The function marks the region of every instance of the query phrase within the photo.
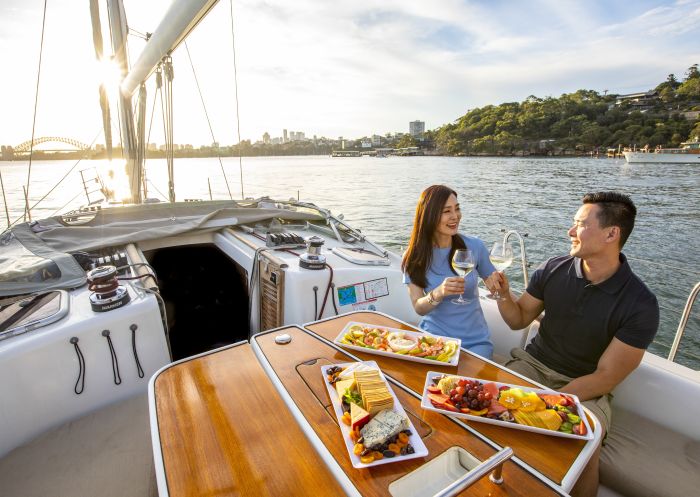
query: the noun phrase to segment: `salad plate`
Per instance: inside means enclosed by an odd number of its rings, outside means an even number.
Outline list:
[[[461,339],[434,335],[424,332],[402,330],[400,329],[358,322],[348,322],[333,342],[340,346],[368,353],[386,356],[409,361],[448,366],[458,366]]]

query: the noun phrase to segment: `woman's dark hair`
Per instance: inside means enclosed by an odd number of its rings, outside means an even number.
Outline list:
[[[407,273],[413,283],[422,288],[427,288],[426,273],[432,262],[433,236],[439,224],[444,206],[451,195],[458,195],[455,191],[445,185],[433,185],[423,191],[417,204],[413,226],[408,247],[403,257],[401,269]],[[452,245],[447,260],[451,260],[455,250],[467,248],[460,234],[452,235]]]
[[[612,226],[618,226],[620,230],[620,249],[622,248],[633,230],[636,216],[636,207],[630,197],[622,193],[611,191],[602,191],[604,192],[588,193],[582,199],[583,204],[597,204],[600,208],[597,216],[600,226],[604,228]]]

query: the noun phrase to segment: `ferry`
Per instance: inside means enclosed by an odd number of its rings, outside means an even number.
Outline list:
[[[589,428],[585,436],[566,436],[510,427],[429,409],[424,406],[426,381],[436,374],[452,374],[531,389],[545,388],[491,360],[459,348],[452,364],[426,363],[349,348],[337,339],[353,323],[419,333],[418,320],[403,284],[400,256],[378,245],[330,211],[309,202],[268,198],[188,202],[147,202],[142,187],[142,157],[128,147],[146,143],[144,127],[134,126],[131,98],[147,77],[168,63],[168,56],[217,2],[213,0],[176,0],[122,82],[120,110],[126,155],[132,173],[130,204],[94,206],[9,227],[0,237],[0,487],[4,497],[26,496],[345,495],[353,496],[496,495],[500,496],[569,495],[602,442],[601,426],[591,413],[581,412]],[[692,495],[700,485],[700,425],[692,420],[700,408],[700,373],[674,362],[694,300],[700,291],[700,282],[689,296],[669,358],[646,353],[641,365],[614,390],[615,425],[647,447],[643,452],[602,458],[599,496]],[[371,362],[378,366],[426,452],[406,459],[389,454],[369,467],[355,465],[344,422],[334,414],[336,400],[326,381],[329,366]],[[512,347],[524,347],[537,332],[537,322],[523,330],[511,331],[501,318],[496,305],[482,290],[479,296],[495,346],[495,359],[506,358]],[[127,25],[120,0],[108,1],[114,53],[124,57]],[[524,239],[516,232],[504,234],[520,243],[520,266],[527,283],[528,263]]]

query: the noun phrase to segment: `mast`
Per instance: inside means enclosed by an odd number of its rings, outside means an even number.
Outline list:
[[[111,161],[113,151],[112,142],[110,109],[108,97],[104,82],[101,82],[99,89],[99,99],[102,112],[105,143],[108,161]],[[101,63],[103,62],[103,42],[98,0],[90,0],[90,8],[92,24],[93,38],[93,43],[97,60]]]
[[[128,177],[130,193],[129,203],[141,203],[142,199],[140,186],[141,180],[142,162],[138,161],[137,144],[132,106],[131,95],[120,91],[118,101],[121,128],[122,150],[122,155],[126,162],[126,173]],[[127,46],[127,38],[128,30],[122,0],[107,0],[107,6],[111,29],[111,39],[114,59],[119,68],[122,79],[127,76],[129,68]]]

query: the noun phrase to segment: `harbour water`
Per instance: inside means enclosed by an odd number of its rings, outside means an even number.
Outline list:
[[[265,195],[279,199],[299,198],[343,214],[347,222],[387,248],[399,252],[407,244],[417,199],[423,188],[436,183],[448,184],[458,192],[463,214],[461,231],[479,237],[489,245],[502,236],[502,230],[515,230],[526,235],[526,251],[531,271],[548,257],[567,253],[569,245],[567,233],[584,192],[616,189],[631,195],[638,208],[636,227],[624,250],[633,269],[657,295],[661,308],[661,327],[649,351],[667,357],[686,300],[694,284],[700,281],[700,253],[697,248],[700,213],[700,175],[697,166],[677,164],[628,164],[619,159],[392,157],[387,158],[307,156],[242,158],[243,196],[256,198]],[[65,178],[31,213],[35,219],[63,212],[87,203],[79,170],[89,177],[96,166],[104,172],[105,164],[96,162],[53,161],[35,162],[31,170],[30,206],[43,197],[60,179]],[[177,199],[210,199],[236,198],[241,198],[239,158],[180,159],[175,161],[175,189]],[[27,184],[27,162],[0,162],[7,202],[12,220],[22,215],[24,204],[22,186]],[[696,304],[676,360],[694,369],[700,369],[700,312]],[[149,196],[165,200],[167,192],[167,167],[164,160],[149,160],[147,166]],[[507,271],[517,289],[522,287],[522,270],[517,262]]]

